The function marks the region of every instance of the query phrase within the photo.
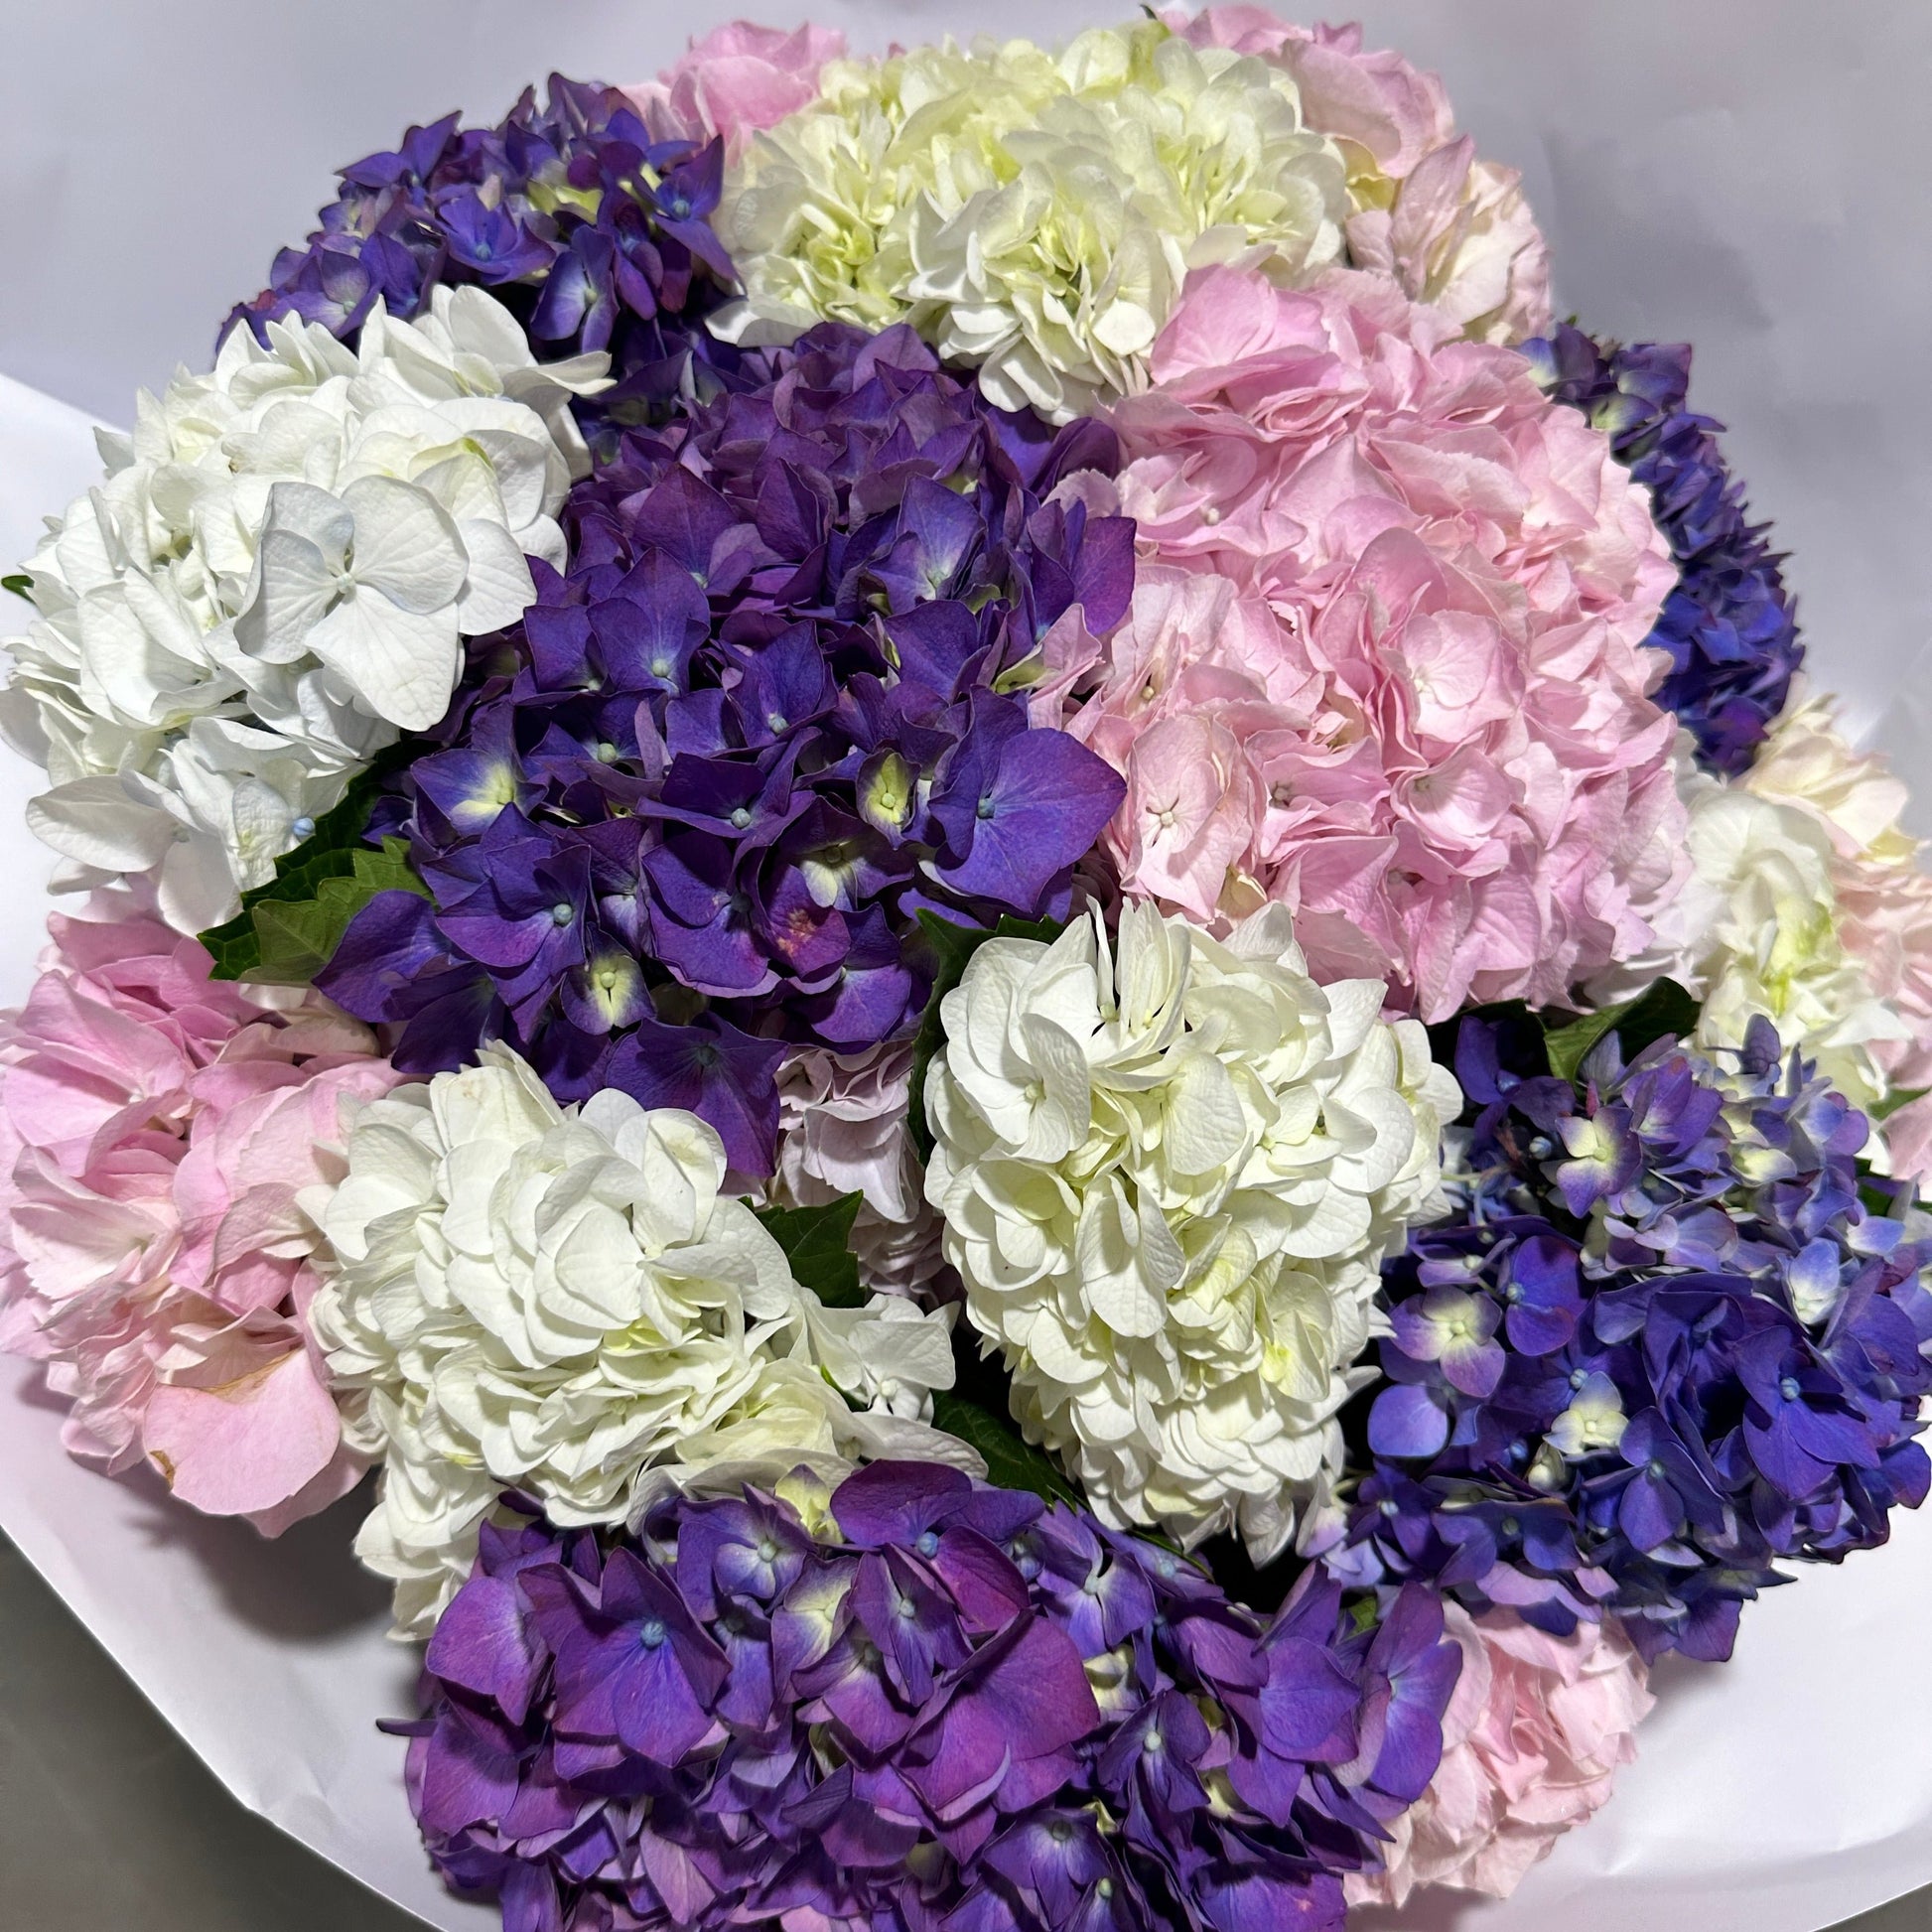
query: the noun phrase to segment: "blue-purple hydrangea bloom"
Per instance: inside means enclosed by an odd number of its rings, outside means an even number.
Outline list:
[[[1384,1271],[1391,1334],[1380,1350],[1388,1381],[1368,1412],[1369,1470],[1326,1531],[1330,1568],[1355,1584],[1424,1576],[1477,1609],[1500,1603],[1557,1632],[1613,1609],[1647,1655],[1674,1648],[1708,1659],[1729,1654],[1741,1602],[1780,1579],[1774,1559],[1833,1560],[1885,1541],[1890,1509],[1922,1501],[1929,1479],[1916,1411],[1932,1375],[1920,1348],[1932,1334],[1932,1303],[1918,1277],[1929,1256],[1898,1221],[1862,1203],[1857,1160],[1868,1123],[1795,1058],[1783,1063],[1769,1022],[1755,1022],[1745,1048],[1717,1064],[1664,1038],[1623,1065],[1613,1034],[1586,1059],[1578,1085],[1550,1076],[1534,1024],[1467,1018],[1461,1025],[1455,1070],[1479,1115],[1465,1131],[1454,1215],[1413,1235],[1408,1252]]]
[[[401,831],[433,898],[387,893],[358,915],[319,985],[358,1018],[401,1024],[395,1063],[411,1072],[460,1065],[490,1035],[517,1045],[565,1100],[616,1084],[649,1105],[691,1106],[718,1127],[737,1169],[767,1172],[778,1110],[772,1074],[788,1044],[863,1051],[915,1024],[931,979],[918,913],[969,924],[1065,914],[1073,873],[1123,795],[1113,768],[1056,728],[1032,729],[1027,692],[1047,672],[1055,625],[1107,630],[1125,616],[1133,585],[1132,522],[1045,498],[1068,473],[1115,462],[1113,435],[1090,421],[1057,431],[994,410],[902,327],[879,338],[826,325],[774,356],[774,381],[692,408],[659,432],[627,432],[620,456],[575,489],[564,512],[573,558],[566,578],[536,566],[541,594],[516,630],[481,644],[441,741],[415,760],[373,832]]]
[[[243,321],[261,335],[270,319],[293,315],[351,340],[378,298],[405,320],[424,310],[438,285],[480,285],[508,306],[544,361],[596,349],[610,352],[617,386],[577,406],[595,445],[609,449],[621,424],[652,420],[681,394],[709,392],[763,364],[712,339],[699,323],[736,286],[733,265],[709,222],[722,189],[723,143],[656,142],[620,90],[552,76],[544,103],[527,90],[498,128],[462,128],[456,115],[410,131],[396,151],[368,156],[343,171],[341,192],[304,247],[284,249],[274,263],[269,287],[233,312],[223,330]]]
[[[1804,652],[1766,525],[1748,522],[1740,484],[1730,476],[1717,438],[1723,425],[1687,408],[1692,350],[1687,345],[1602,345],[1566,324],[1549,339],[1524,345],[1543,386],[1557,399],[1582,411],[1610,438],[1613,453],[1651,492],[1654,515],[1679,567],[1679,581],[1647,641],[1669,653],[1671,671],[1654,695],[1694,736],[1700,761],[1712,771],[1732,776],[1745,770],[1782,708]]]
[[[806,1498],[809,1514],[765,1491],[661,1505],[636,1537],[487,1528],[476,1572],[442,1618],[427,1655],[425,1720],[412,1728],[409,1788],[436,1864],[456,1887],[499,1893],[507,1932],[687,1932],[762,1923],[903,1932],[1269,1932],[1342,1925],[1342,1874],[1376,1862],[1384,1824],[1422,1793],[1441,1755],[1441,1720],[1460,1664],[1437,1600],[1420,1588],[1391,1592],[1380,1626],[1363,1629],[1316,1570],[1268,1625],[1227,1599],[1192,1562],[1027,1493],[988,1489],[938,1465],[884,1462]]]

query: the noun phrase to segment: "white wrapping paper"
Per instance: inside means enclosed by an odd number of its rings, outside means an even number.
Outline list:
[[[1886,748],[1918,790],[1920,827],[1932,831],[1927,635],[1932,600],[1932,398],[1924,318],[1932,308],[1932,117],[1923,112],[1932,13],[1913,0],[1873,0],[1856,9],[1760,0],[1627,0],[1615,10],[1508,0],[1364,5],[1370,38],[1440,69],[1483,152],[1519,165],[1556,250],[1560,302],[1600,332],[1698,342],[1696,401],[1732,422],[1732,459],[1789,547],[1817,683],[1845,692],[1855,727]],[[203,360],[224,303],[253,289],[276,245],[304,233],[334,165],[456,103],[492,118],[523,81],[548,69],[640,78],[734,6],[580,0],[566,11],[531,0],[178,0],[33,9],[2,0],[16,98],[0,121],[0,227],[11,269],[0,285],[0,368],[120,418],[133,382],[159,383],[176,359]],[[1774,1592],[1747,1613],[1733,1663],[1659,1671],[1660,1702],[1612,1803],[1499,1906],[1437,1893],[1357,1924],[1445,1932],[1811,1932],[1932,1880],[1932,1681],[1917,1663],[1932,1580],[1932,1515],[1901,1517],[1892,1546]],[[446,1932],[484,1932],[494,1911],[449,1900],[428,1872],[399,1784],[402,1747],[373,1723],[408,1711],[413,1654],[385,1642],[381,1591],[355,1575],[345,1547],[357,1500],[272,1544],[170,1507],[155,1487],[105,1481],[65,1458],[53,1408],[24,1364],[0,1360],[0,1524],[240,1801]],[[86,417],[0,375],[0,569],[31,550],[39,518],[86,483],[95,465]],[[871,47],[966,25],[1045,36],[1110,16],[1097,0],[830,0],[813,11]],[[34,907],[49,866],[19,821],[35,773],[0,756],[0,1002],[22,996],[41,937]]]

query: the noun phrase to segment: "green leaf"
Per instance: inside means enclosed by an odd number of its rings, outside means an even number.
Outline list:
[[[1863,1110],[1870,1121],[1877,1122],[1885,1120],[1904,1107],[1924,1098],[1932,1088],[1897,1089],[1880,1101]]]
[[[1635,999],[1598,1010],[1546,1033],[1545,1041],[1553,1074],[1573,1083],[1585,1058],[1603,1036],[1614,1030],[1626,1062],[1659,1038],[1669,1035],[1686,1037],[1696,1030],[1700,1012],[1698,1001],[1673,980],[1660,979]]]
[[[406,840],[385,837],[380,852],[361,842],[372,810],[391,769],[400,759],[400,748],[353,779],[343,800],[320,820],[310,838],[278,861],[275,880],[242,896],[242,908],[233,919],[200,936],[213,958],[212,978],[307,985],[328,962],[352,916],[378,893],[401,888],[428,897],[428,890],[408,865]]]
[[[32,590],[32,578],[24,573],[0,576],[0,589],[23,598],[29,598]]]
[[[925,1115],[924,1088],[931,1061],[945,1045],[941,1008],[943,997],[960,984],[971,957],[991,938],[1022,938],[1051,944],[1066,928],[1054,920],[1027,921],[1003,914],[992,929],[961,926],[923,909],[917,919],[937,962],[931,990],[915,1039],[908,1097],[909,1126],[922,1161],[930,1158],[934,1142]]]
[[[1002,1488],[1031,1491],[1048,1502],[1064,1501],[1080,1507],[1080,1493],[1042,1450],[1025,1442],[1009,1421],[953,1391],[934,1391],[933,1418],[935,1427],[972,1447],[986,1462],[989,1480]]]
[[[823,1205],[797,1208],[769,1207],[758,1211],[758,1218],[785,1252],[793,1278],[829,1308],[862,1308],[868,1299],[859,1279],[857,1262],[850,1250],[850,1233],[863,1196],[855,1191]]]
[[[1868,1213],[1883,1218],[1901,1218],[1901,1208],[1897,1195],[1903,1184],[1882,1179],[1871,1173],[1868,1163],[1861,1161],[1856,1166],[1860,1176],[1859,1197]]]

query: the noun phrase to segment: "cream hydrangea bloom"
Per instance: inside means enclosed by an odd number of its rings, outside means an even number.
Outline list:
[[[311,1321],[345,1403],[348,1440],[385,1466],[380,1500],[356,1540],[362,1561],[395,1583],[398,1625],[423,1632],[470,1570],[479,1527],[506,1489],[532,1494],[561,1525],[621,1521],[656,1474],[842,1464],[878,1452],[960,1459],[958,1447],[925,1426],[932,1388],[951,1385],[948,1324],[894,1297],[857,1309],[826,1309],[791,1279],[783,1252],[744,1202],[723,1194],[725,1150],[711,1127],[681,1110],[648,1111],[614,1089],[564,1109],[513,1052],[490,1046],[479,1065],[399,1089],[362,1109],[347,1134],[345,1176],[302,1201],[328,1238]]]
[[[821,71],[819,99],[754,139],[730,181],[717,225],[744,278],[745,299],[713,321],[714,331],[744,343],[782,341],[827,318],[875,330],[908,320],[945,358],[977,366],[992,401],[1063,421],[1146,386],[1147,355],[1190,268],[1257,251],[1291,277],[1340,258],[1347,206],[1344,163],[1334,143],[1307,128],[1295,79],[1284,68],[1220,48],[1194,49],[1151,21],[1083,33],[1057,54],[1024,41],[926,47],[875,61],[833,61]]]
[[[967,1313],[1012,1369],[1016,1411],[1028,1434],[1064,1458],[1099,1513],[1115,1524],[1156,1523],[1188,1543],[1237,1527],[1262,1562],[1293,1535],[1297,1506],[1342,1454],[1336,1410],[1374,1371],[1355,1364],[1371,1334],[1378,1262],[1436,1195],[1442,1126],[1460,1106],[1454,1079],[1432,1061],[1422,1026],[1381,1022],[1382,983],[1356,979],[1321,988],[1307,976],[1286,907],[1269,905],[1220,942],[1147,904],[1123,908],[1116,955],[1097,916],[1076,923],[1050,945],[1009,938],[983,943],[941,1008],[946,1042],[925,1089],[936,1144],[925,1184],[946,1219],[945,1252],[965,1282]]]
[[[562,565],[565,542],[554,515],[589,458],[569,412],[570,395],[603,385],[603,355],[539,367],[516,321],[484,291],[438,289],[430,315],[407,324],[374,309],[353,351],[317,325],[270,323],[266,346],[236,328],[207,375],[179,374],[160,397],[142,395],[132,437],[101,437],[106,475],[65,513],[27,567],[37,618],[26,636],[5,640],[16,668],[0,707],[7,742],[48,768],[53,784],[29,809],[32,828],[71,864],[65,884],[85,888],[118,876],[152,876],[162,916],[189,933],[225,920],[378,750],[440,719],[461,670],[461,639],[512,622],[535,597],[527,555]]]
[[[1685,983],[1704,1000],[1697,1040],[1709,1048],[1741,1046],[1750,1019],[1761,1012],[1773,1021],[1787,1049],[1797,1047],[1856,1105],[1867,1108],[1884,1097],[1888,1084],[1873,1048],[1909,1036],[1903,1025],[1874,994],[1864,970],[1843,944],[1828,839],[1816,818],[1798,808],[1716,784],[1693,800],[1688,842],[1700,891],[1717,896],[1716,915],[1691,946]]]
[[[1599,1002],[1628,998],[1661,974],[1676,979],[1703,1002],[1697,1043],[1713,1050],[1740,1047],[1753,1016],[1771,1019],[1785,1047],[1814,1060],[1836,1087],[1861,1109],[1880,1108],[1894,1089],[1896,1068],[1917,1066],[1912,939],[1932,925],[1932,886],[1918,870],[1916,844],[1895,824],[1904,789],[1876,762],[1855,754],[1833,725],[1828,706],[1803,704],[1776,726],[1751,770],[1729,783],[1695,770],[1686,745],[1679,749],[1679,789],[1688,810],[1689,879],[1658,923],[1654,946],[1591,985]],[[1875,1136],[1868,1152],[1881,1170],[1887,1165],[1883,1141]]]

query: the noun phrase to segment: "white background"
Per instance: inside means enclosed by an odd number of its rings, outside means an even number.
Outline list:
[[[1919,0],[1826,4],[1424,0],[1362,7],[1371,39],[1439,69],[1484,153],[1519,166],[1557,253],[1559,306],[1600,333],[1698,343],[1694,399],[1731,424],[1730,454],[1786,545],[1818,682],[1846,694],[1855,726],[1884,743],[1921,792],[1921,830],[1932,831],[1932,7]],[[0,372],[110,420],[127,419],[130,389],[207,355],[220,315],[259,286],[277,246],[306,234],[335,167],[455,106],[493,120],[524,81],[553,69],[621,81],[643,77],[728,8],[632,0],[0,0]],[[1405,1922],[1488,1932],[1806,1932],[1932,1878],[1932,1691],[1922,1640],[1932,1588],[1932,1520],[1911,1521],[1892,1549],[1781,1591],[1746,1617],[1739,1661],[1725,1671],[1676,1671],[1615,1803],[1503,1908],[1436,1907]],[[403,1675],[367,1615],[319,1618],[293,1594],[319,1588],[315,1565],[287,1574],[230,1527],[181,1524],[60,1461],[51,1413],[22,1399],[15,1373],[0,1381],[0,1521],[244,1800],[399,1897],[436,1909],[373,1718],[396,1710]],[[25,553],[37,508],[55,508],[86,476],[78,421],[0,382],[0,562]],[[818,11],[867,48],[971,25],[1039,36],[1109,17],[1068,0],[826,3]],[[0,773],[0,878],[19,904],[45,871],[16,825],[26,772]],[[0,921],[0,998],[23,992],[33,923]]]

